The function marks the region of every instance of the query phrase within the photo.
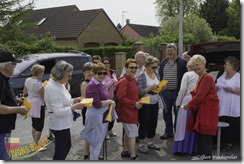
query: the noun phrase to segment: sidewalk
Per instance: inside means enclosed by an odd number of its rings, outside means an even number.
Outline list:
[[[180,161],[187,161],[192,159],[192,156],[188,155],[184,156],[175,156],[172,152],[173,139],[161,140],[159,136],[163,134],[164,126],[165,126],[162,115],[162,110],[160,110],[158,120],[157,132],[155,138],[156,144],[160,145],[161,151],[149,150],[149,154],[144,155],[137,151],[138,157],[139,155],[139,160],[144,161],[169,161],[173,160]],[[83,146],[84,142],[82,138],[80,137],[79,133],[83,128],[82,121],[82,117],[79,117],[76,121],[74,125],[71,130],[72,146],[70,151],[66,159],[67,160],[83,160]],[[122,146],[122,128],[121,123],[115,122],[113,132],[117,133],[117,137],[111,139],[107,141],[107,148],[108,160],[116,160],[123,161],[130,160],[127,158],[121,158]],[[12,137],[20,137],[20,147],[22,147],[33,143],[31,132],[31,119],[29,118],[23,121],[23,116],[18,115],[16,126],[16,130],[13,130]],[[21,160],[52,160],[54,152],[54,141],[47,146],[47,151],[41,151],[31,157],[23,159]],[[224,160],[224,158],[230,158],[227,160],[241,161],[241,152],[240,145],[234,145],[231,151],[224,153],[220,152],[220,156],[218,158]],[[48,119],[49,117],[47,113],[46,114],[45,124],[44,127],[43,136],[48,136]],[[213,155],[216,155],[216,150],[213,150]]]

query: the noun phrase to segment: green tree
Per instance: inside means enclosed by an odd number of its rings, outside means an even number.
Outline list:
[[[214,34],[218,34],[221,31],[227,27],[228,18],[227,15],[227,11],[226,9],[228,8],[229,2],[228,0],[205,0],[200,6],[200,17],[204,18],[209,24]]]
[[[213,41],[215,40],[215,38],[209,25],[206,21],[205,19],[200,18],[196,15],[189,15],[184,18],[184,23],[183,21],[184,27],[183,25],[184,29],[183,36],[184,44],[190,44],[202,42]],[[161,31],[161,37],[163,38],[164,42],[173,42],[177,43],[178,41],[178,28],[179,16],[176,16],[169,19],[163,23]]]
[[[240,39],[240,27],[241,17],[241,13],[240,13],[241,11],[240,0],[232,0],[229,5],[227,9],[227,14],[228,18],[227,27],[225,30],[226,31],[225,34],[229,36],[233,36],[238,39]]]
[[[161,23],[168,19],[168,18],[173,17],[177,15],[179,15],[179,10],[180,0],[157,0],[154,2],[156,5],[156,14],[158,21],[159,22]],[[184,16],[186,16],[192,14],[197,14],[199,9],[199,7],[201,0],[185,0],[183,1],[184,5]]]

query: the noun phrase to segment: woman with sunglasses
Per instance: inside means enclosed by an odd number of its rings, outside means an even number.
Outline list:
[[[106,57],[104,57],[102,61],[104,65],[105,65],[107,69],[107,73],[108,73],[105,77],[104,81],[103,82],[104,85],[107,89],[110,95],[110,99],[112,99],[113,101],[114,97],[115,88],[115,84],[117,81],[117,77],[115,71],[116,70],[111,69],[110,66],[111,66],[110,63],[110,59]],[[108,133],[106,137],[107,141],[108,139],[109,141],[110,137],[115,137],[117,136],[116,133],[113,132],[114,121],[110,122],[109,121],[108,129]]]
[[[136,138],[138,135],[138,111],[142,106],[142,105],[139,101],[139,92],[136,80],[135,81],[135,76],[137,68],[137,64],[136,60],[132,59],[127,59],[126,63],[125,64],[126,73],[119,79],[116,85],[116,97],[117,101],[118,117],[118,122],[122,122],[123,124],[123,128],[125,132],[123,146],[124,144],[123,150],[121,154],[122,157],[130,157],[131,160],[138,160],[138,155],[137,157],[135,149],[136,143]]]
[[[144,104],[139,112],[139,145],[138,149],[140,153],[144,154],[148,154],[149,152],[148,148],[149,149],[156,150],[160,150],[160,148],[154,143],[153,139],[156,133],[156,130],[158,118],[158,112],[159,108],[158,103],[159,96],[158,94],[153,92],[152,90],[156,90],[158,88],[157,85],[159,82],[159,76],[156,72],[157,67],[158,69],[159,60],[156,58],[152,56],[148,56],[145,60],[145,71],[141,74],[138,77],[137,81],[139,89],[140,97],[149,96],[150,98],[150,103],[148,104]],[[145,140],[146,137],[148,142],[146,147]]]
[[[105,65],[101,63],[97,63],[99,64],[93,64],[93,70],[94,74],[92,78],[88,84],[86,90],[86,97],[89,98],[93,98],[92,106],[87,108],[85,124],[85,128],[82,130],[80,134],[82,138],[88,142],[90,146],[90,160],[98,160],[102,145],[106,135],[108,127],[108,123],[105,119],[109,109],[110,105],[111,105],[114,110],[115,106],[115,102],[109,98],[111,97],[103,84],[104,79],[107,74],[107,69]]]

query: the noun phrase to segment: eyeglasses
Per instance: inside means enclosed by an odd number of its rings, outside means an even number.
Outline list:
[[[128,68],[132,69],[137,69],[139,67],[135,67],[132,66]]]
[[[150,68],[155,69],[159,68],[157,67],[159,66],[153,66]]]
[[[109,73],[105,72],[98,72],[95,74],[99,75],[103,75],[101,74],[106,75]]]

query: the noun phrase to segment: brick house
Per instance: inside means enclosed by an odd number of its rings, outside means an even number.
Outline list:
[[[36,28],[30,30],[24,31],[29,34],[33,34],[39,37],[50,31],[50,34],[56,38],[56,44],[64,46],[72,46],[76,48],[96,47],[103,46],[107,46],[111,45],[114,46],[118,45],[122,45],[123,39],[122,35],[117,29],[111,20],[103,9],[97,9],[80,11],[76,5],[67,6],[51,8],[44,9],[34,10],[32,14],[29,18],[24,21],[27,23],[36,23]]]
[[[126,24],[121,30],[122,35],[129,39],[133,40],[136,39],[142,38],[146,38],[150,36],[150,34],[157,35],[158,35],[160,31],[159,27],[155,26],[141,25],[135,24],[131,24],[128,18],[126,21]]]

